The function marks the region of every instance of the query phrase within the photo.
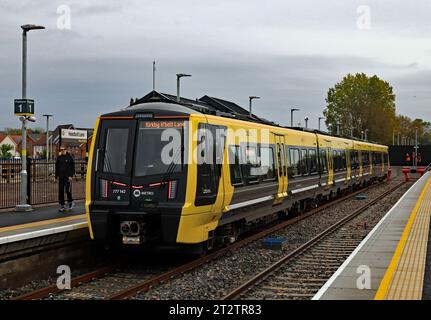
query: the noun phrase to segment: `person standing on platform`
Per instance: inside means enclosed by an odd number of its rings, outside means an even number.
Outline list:
[[[67,195],[67,200],[68,204],[67,209],[70,210],[74,207],[72,196],[72,178],[75,173],[75,164],[73,159],[71,155],[67,152],[66,147],[62,146],[60,148],[60,154],[56,161],[56,165],[55,176],[59,183],[58,195],[60,207],[59,211],[62,212],[66,211],[65,200],[64,195],[65,191]]]

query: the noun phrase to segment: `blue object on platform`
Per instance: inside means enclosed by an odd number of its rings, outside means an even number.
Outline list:
[[[367,199],[367,196],[364,194],[360,194],[355,197],[357,200],[363,200]]]

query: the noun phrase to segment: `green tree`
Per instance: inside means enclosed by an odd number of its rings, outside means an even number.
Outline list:
[[[395,96],[392,88],[388,82],[382,80],[375,75],[370,77],[363,73],[359,73],[354,75],[349,74],[343,78],[341,82],[330,88],[326,99],[327,105],[324,111],[324,115],[326,119],[326,124],[332,134],[337,133],[337,125],[339,126],[341,134],[348,136],[352,133],[354,137],[361,137],[361,132],[368,129],[368,139],[382,143],[391,143],[393,130],[396,119]]]
[[[0,158],[11,158],[12,156],[12,155],[9,151],[13,149],[13,146],[9,144],[2,144],[0,148]]]

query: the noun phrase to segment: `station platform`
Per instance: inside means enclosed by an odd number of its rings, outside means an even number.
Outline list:
[[[85,214],[84,201],[76,201],[75,206],[71,211],[61,212],[58,211],[58,205],[45,206],[34,208],[34,210],[29,212],[16,212],[12,210],[8,211],[0,211],[0,246],[16,242],[62,233],[78,229],[88,228],[87,220]]]
[[[431,250],[429,230],[430,226],[431,204],[431,172],[426,172],[399,200],[359,245],[313,298],[313,300],[416,300],[431,299]]]

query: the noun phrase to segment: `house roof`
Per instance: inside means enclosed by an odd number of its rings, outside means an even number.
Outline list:
[[[9,135],[9,137],[17,144],[15,145],[19,145],[20,144],[22,140],[22,136],[20,135]]]
[[[7,134],[1,133],[0,134],[0,144],[7,136]]]
[[[40,138],[40,137],[44,135],[45,134],[35,133],[28,133],[27,135],[33,142],[37,142]]]

